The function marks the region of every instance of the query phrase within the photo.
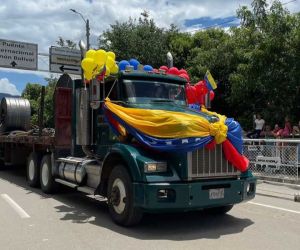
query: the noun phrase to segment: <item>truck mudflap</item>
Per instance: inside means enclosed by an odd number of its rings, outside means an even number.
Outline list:
[[[245,179],[229,180],[209,181],[178,183],[134,183],[135,201],[136,206],[141,207],[145,210],[154,211],[165,210],[169,211],[174,210],[182,211],[195,210],[212,207],[222,206],[231,204],[235,204],[252,199],[254,198],[256,190],[256,177],[250,177]]]

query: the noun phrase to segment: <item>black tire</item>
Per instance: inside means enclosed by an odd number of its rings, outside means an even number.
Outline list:
[[[40,184],[40,169],[41,155],[37,153],[33,152],[29,155],[29,156],[27,160],[26,172],[27,182],[29,186],[34,187],[38,187]]]
[[[209,213],[209,214],[213,214],[216,215],[221,214],[219,215],[225,214],[230,211],[233,207],[233,205],[226,205],[228,206],[215,207],[206,209],[205,211]]]
[[[139,208],[134,206],[134,198],[132,181],[130,176],[126,168],[122,165],[116,165],[113,169],[109,177],[108,184],[108,192],[107,196],[108,200],[108,204],[110,215],[114,222],[120,225],[125,226],[131,226],[135,225],[139,223],[143,216],[143,211]],[[124,198],[124,191],[125,189],[125,198],[121,199],[122,195]],[[123,184],[124,189],[121,189]]]
[[[58,183],[56,183],[52,174],[52,168],[51,159],[51,155],[49,154],[45,154],[47,155],[44,155],[41,161],[40,168],[40,182],[41,188],[43,192],[48,194],[53,193],[56,191],[57,191]]]

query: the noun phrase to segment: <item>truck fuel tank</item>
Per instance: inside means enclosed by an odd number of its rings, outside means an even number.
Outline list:
[[[87,171],[86,169],[88,165],[97,165],[97,161],[92,159],[82,158],[70,157],[68,157],[64,158],[59,158],[58,161],[59,162],[58,169],[58,173],[61,179],[67,180],[80,185],[84,184],[85,181],[87,176]]]

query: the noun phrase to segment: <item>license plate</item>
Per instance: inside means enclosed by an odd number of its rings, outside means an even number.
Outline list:
[[[224,188],[219,188],[221,189],[210,189],[209,192],[209,199],[213,200],[214,199],[220,199],[224,198]]]

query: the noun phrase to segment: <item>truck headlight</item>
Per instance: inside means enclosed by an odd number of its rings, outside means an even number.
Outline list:
[[[145,173],[163,172],[165,172],[167,171],[167,163],[165,162],[148,162],[150,163],[145,163],[144,165],[144,169]]]

